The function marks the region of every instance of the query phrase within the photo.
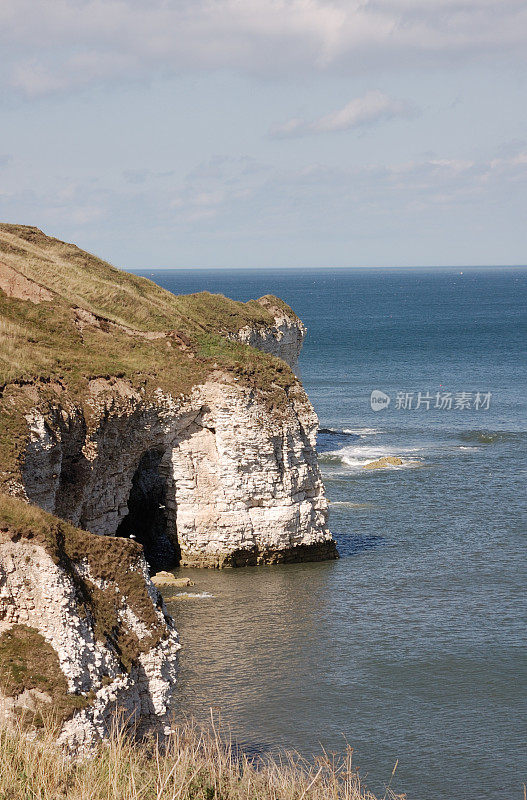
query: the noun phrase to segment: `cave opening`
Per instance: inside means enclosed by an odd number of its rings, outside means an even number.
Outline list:
[[[128,512],[117,528],[116,536],[136,539],[143,547],[145,557],[152,573],[162,569],[171,569],[179,564],[180,552],[176,537],[169,534],[169,520],[166,507],[166,478],[163,474],[162,458],[164,454],[162,450],[153,449],[145,452],[142,456],[132,479],[132,485],[128,501]],[[175,531],[175,524],[171,526]]]

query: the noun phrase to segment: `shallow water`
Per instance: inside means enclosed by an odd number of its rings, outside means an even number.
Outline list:
[[[179,695],[181,713],[207,718],[210,707],[217,708],[240,742],[253,752],[295,747],[308,754],[321,746],[340,751],[347,740],[355,749],[355,759],[372,790],[380,791],[399,758],[393,785],[414,800],[522,797],[525,777],[525,490],[527,470],[525,322],[526,271],[478,272],[457,273],[328,271],[287,274],[276,272],[144,272],[175,293],[207,289],[243,300],[272,291],[290,303],[310,328],[301,361],[303,381],[321,420],[318,450],[331,509],[330,525],[342,557],[336,562],[216,572],[180,570],[197,584],[169,604],[183,641]],[[492,393],[489,410],[397,409],[396,393],[448,391]],[[403,465],[385,470],[363,470],[363,464],[385,455],[401,456]],[[372,389],[381,389],[393,398],[387,410],[373,413],[368,402]]]

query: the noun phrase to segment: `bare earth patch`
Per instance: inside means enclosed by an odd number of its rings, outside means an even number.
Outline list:
[[[8,297],[24,300],[28,300],[36,304],[45,301],[51,301],[53,298],[53,293],[44,287],[24,276],[13,268],[0,261],[0,287]]]

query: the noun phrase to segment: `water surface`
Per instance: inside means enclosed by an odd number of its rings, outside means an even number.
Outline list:
[[[458,800],[522,798],[525,778],[525,488],[527,480],[526,271],[366,271],[221,271],[149,271],[144,274],[175,293],[205,289],[243,300],[273,292],[291,304],[310,329],[301,358],[302,380],[326,431],[318,436],[321,464],[331,508],[330,524],[342,557],[338,562],[223,571],[180,570],[197,582],[189,594],[170,603],[183,643],[179,692],[181,713],[207,718],[210,707],[218,708],[240,742],[254,753],[296,747],[307,755],[322,746],[340,751],[348,740],[370,788],[380,791],[399,758],[394,785],[412,800]],[[431,394],[449,392],[491,393],[489,409],[397,409],[397,392]],[[401,457],[401,467],[380,471],[363,470],[363,464],[384,455]],[[393,398],[387,410],[375,414],[368,403],[372,389],[381,389]]]

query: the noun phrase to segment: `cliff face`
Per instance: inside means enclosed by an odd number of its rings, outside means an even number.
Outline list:
[[[270,294],[259,299],[258,303],[273,316],[273,324],[264,327],[249,325],[242,327],[234,336],[237,340],[281,359],[286,362],[297,376],[299,375],[298,366],[298,361],[303,342],[307,331],[304,325],[288,306]]]
[[[322,558],[334,555],[334,545],[327,527],[327,504],[316,460],[315,443],[317,418],[299,386],[284,394],[281,411],[271,412],[254,391],[238,384],[231,376],[217,371],[206,383],[196,387],[186,401],[178,402],[160,392],[154,400],[147,400],[122,381],[109,385],[100,380],[91,384],[91,433],[81,408],[58,408],[46,419],[42,413],[30,413],[31,441],[25,454],[22,476],[26,496],[31,502],[92,532],[107,535],[135,535],[145,548],[145,554],[154,569],[176,565],[219,566]]]
[[[0,225],[0,309],[6,317],[0,348],[7,374],[15,368],[19,374],[5,381],[0,402],[0,418],[6,430],[0,433],[0,479],[8,491],[86,530],[108,536],[137,537],[153,570],[183,564],[218,566],[335,557],[336,549],[327,527],[327,505],[315,454],[316,416],[292,368],[296,368],[306,328],[287,305],[272,295],[244,304],[206,293],[177,298],[147,281],[120,272],[72,246],[49,238],[36,229]]]

